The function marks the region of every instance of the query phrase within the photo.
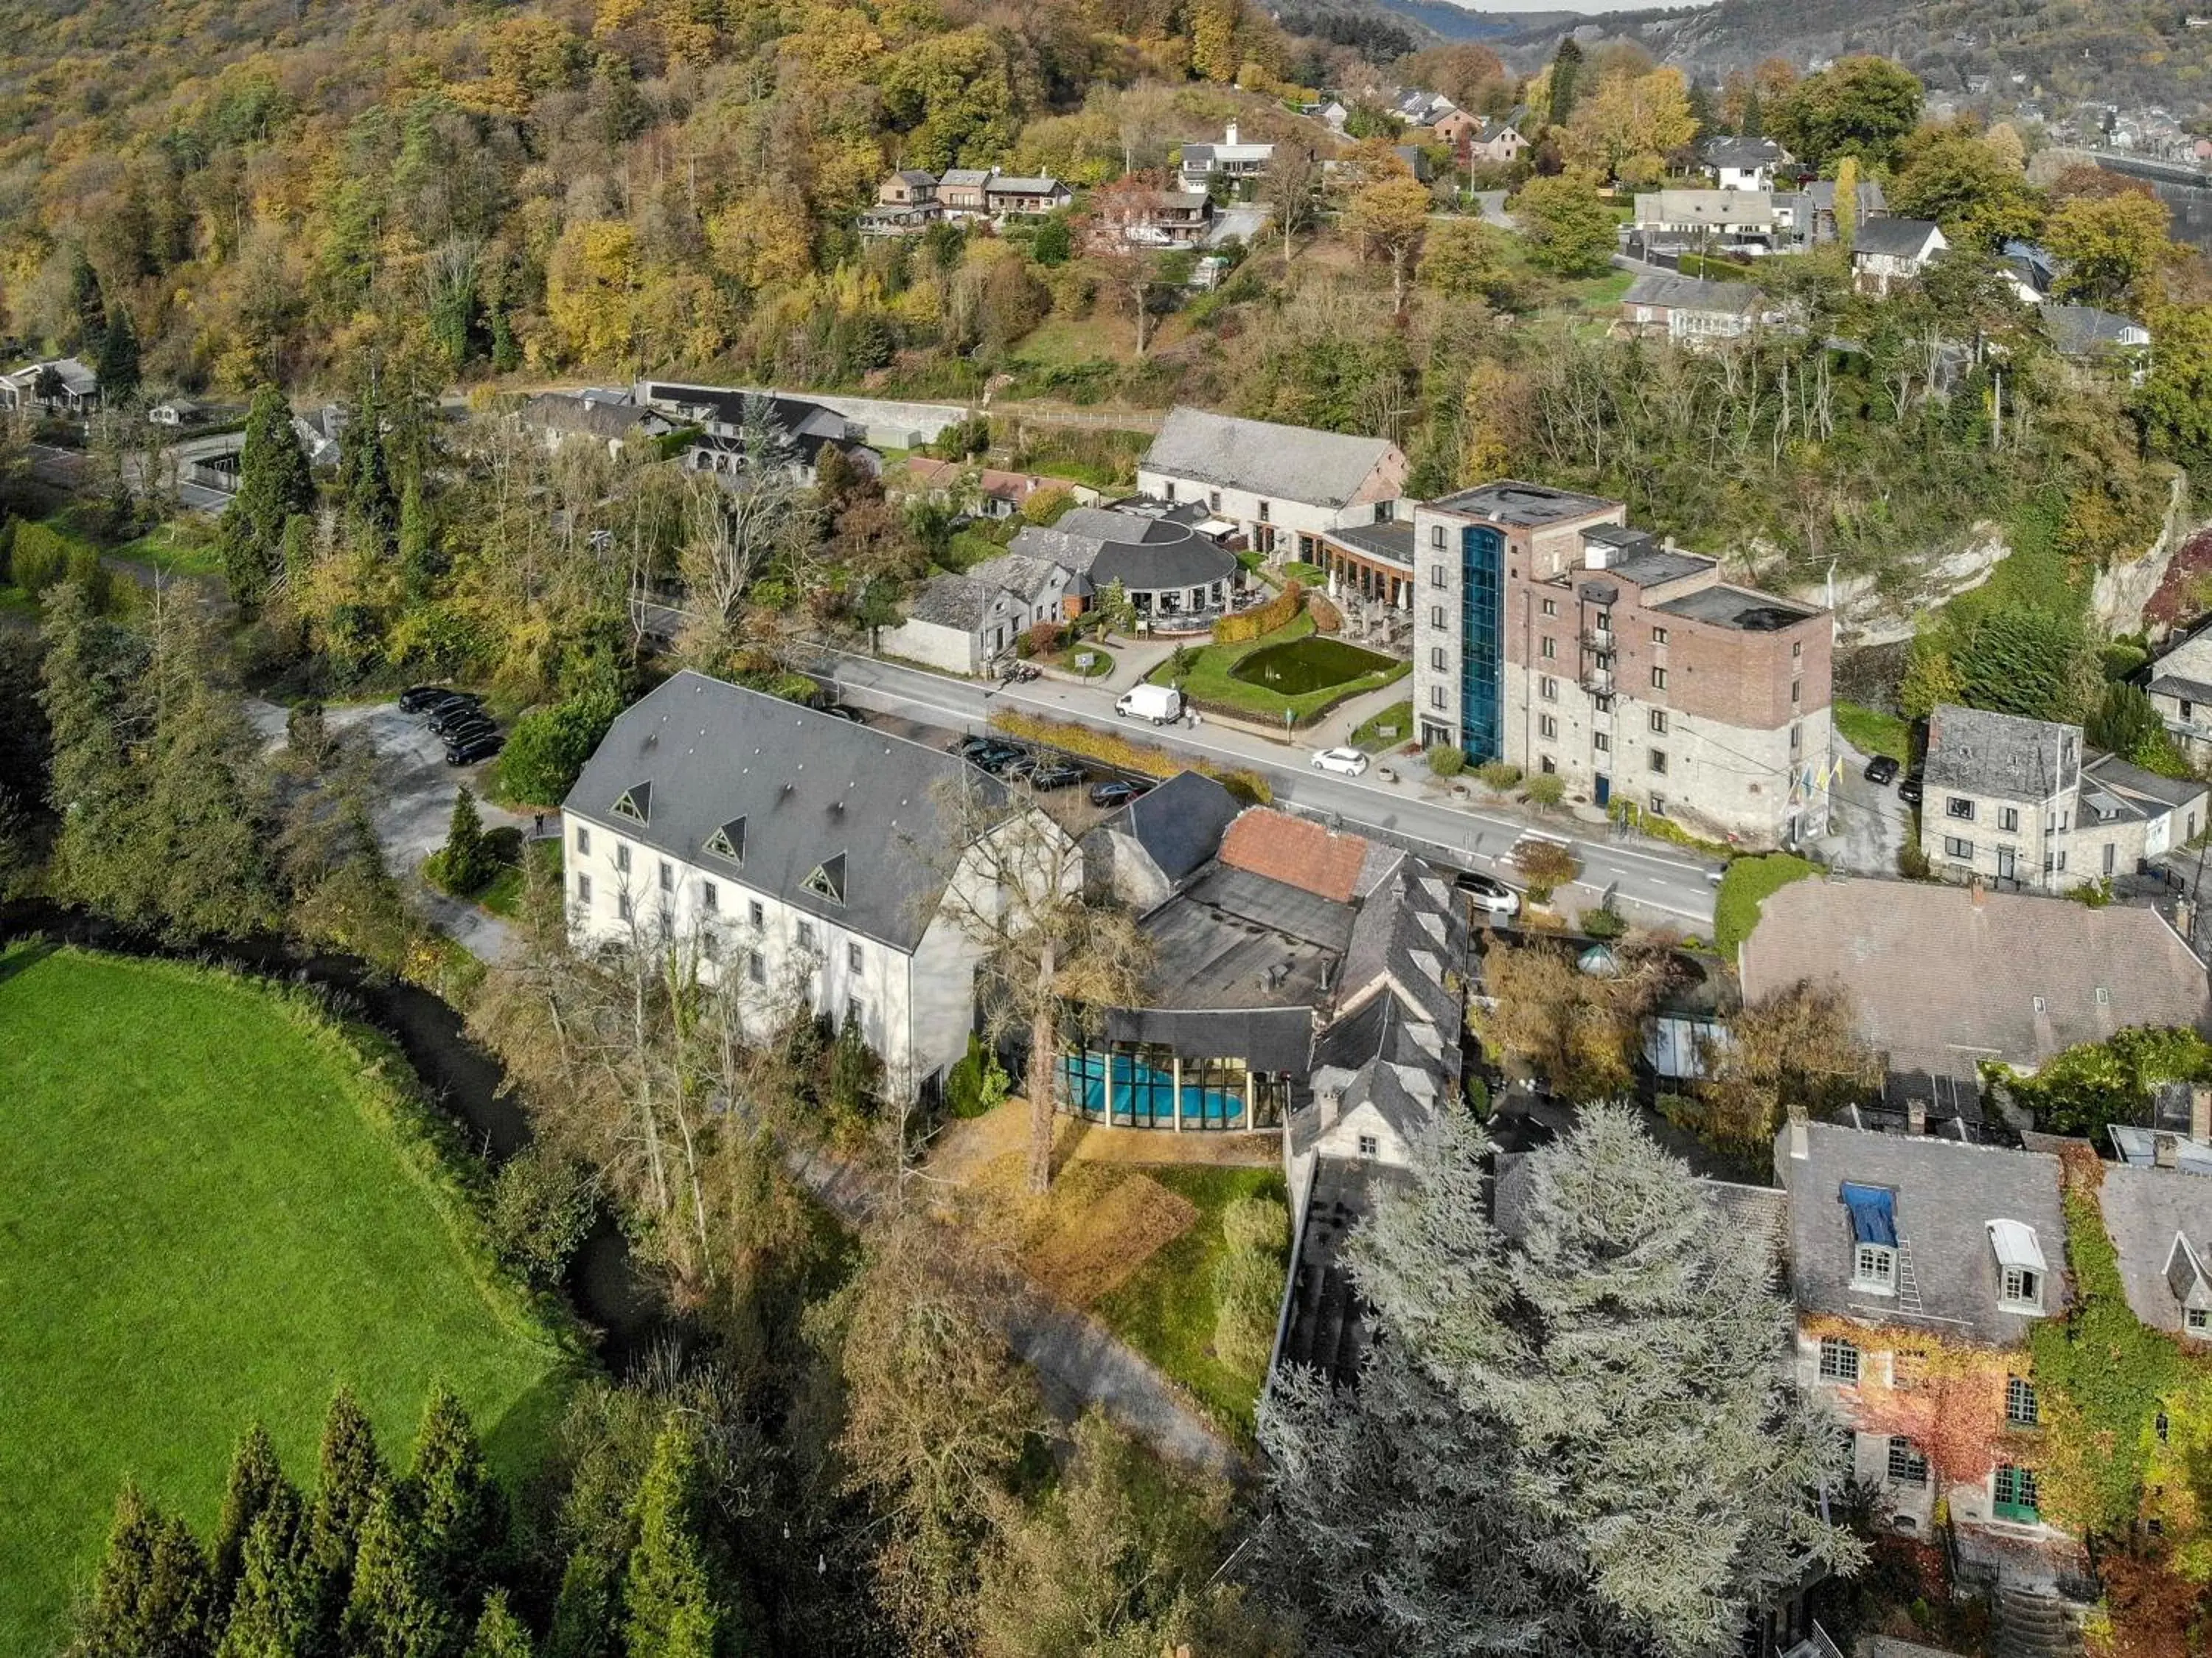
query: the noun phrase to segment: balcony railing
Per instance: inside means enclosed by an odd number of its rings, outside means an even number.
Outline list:
[[[1581,679],[1582,688],[1594,695],[1610,695],[1613,690],[1613,674],[1608,668],[1590,667],[1583,671]]]
[[[1586,647],[1595,651],[1609,653],[1614,649],[1614,635],[1609,628],[1592,627],[1584,630],[1582,637]]]

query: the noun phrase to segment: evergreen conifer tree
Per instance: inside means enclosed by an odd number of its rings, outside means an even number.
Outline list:
[[[416,1442],[413,1470],[407,1488],[407,1508],[422,1565],[445,1605],[464,1622],[473,1616],[487,1583],[495,1577],[506,1551],[509,1518],[505,1496],[491,1474],[465,1410],[453,1392],[441,1382],[428,1399]]]
[[[127,309],[118,305],[106,309],[95,366],[102,401],[110,405],[127,400],[136,393],[141,383],[140,346]]]
[[[713,1658],[720,1619],[703,1553],[695,1530],[694,1451],[688,1432],[673,1423],[661,1431],[635,1503],[638,1540],[630,1556],[623,1587],[623,1632],[627,1658]]]
[[[1386,1200],[1353,1244],[1354,1273],[1382,1327],[1353,1395],[1334,1394],[1315,1377],[1290,1378],[1263,1402],[1260,1434],[1273,1463],[1278,1514],[1265,1535],[1263,1576],[1271,1593],[1301,1612],[1318,1653],[1592,1655],[1592,1658],[1686,1658],[1730,1649],[1747,1606],[1814,1563],[1849,1569],[1858,1545],[1817,1515],[1817,1496],[1844,1478],[1844,1436],[1820,1407],[1796,1399],[1780,1365],[1791,1325],[1759,1240],[1734,1228],[1623,1110],[1595,1106],[1578,1131],[1500,1178],[1518,1183],[1516,1241],[1510,1247],[1486,1217],[1480,1131],[1456,1117],[1439,1121],[1411,1192]]]
[[[612,1631],[616,1616],[614,1572],[590,1547],[580,1546],[572,1552],[565,1567],[549,1631],[545,1658],[607,1658],[613,1649]]]
[[[71,1658],[205,1658],[209,1652],[211,1589],[207,1560],[184,1522],[161,1515],[144,1501],[133,1483],[121,1493],[108,1549],[96,1576],[92,1601],[70,1649]]]
[[[509,1607],[505,1591],[495,1590],[489,1594],[464,1658],[532,1658],[532,1648],[528,1632]]]
[[[70,303],[74,322],[72,348],[81,359],[96,360],[103,348],[107,310],[100,277],[89,262],[80,253],[71,267]]]
[[[276,1486],[245,1533],[234,1586],[229,1590],[228,1616],[216,1658],[313,1658],[325,1609],[325,1580],[312,1555],[307,1517],[296,1491],[286,1482]]]
[[[362,1523],[352,1580],[340,1628],[342,1644],[349,1658],[437,1658],[447,1641],[449,1625],[391,1488],[379,1488]]]
[[[48,590],[44,604],[41,699],[52,736],[47,800],[61,822],[52,858],[55,887],[63,896],[119,918],[134,919],[126,901],[132,888],[131,851],[143,811],[143,796],[131,764],[129,748],[137,732],[130,692],[143,654],[134,636],[96,615],[83,584],[70,580]]]
[[[243,1551],[248,1532],[281,1493],[289,1493],[289,1484],[283,1473],[272,1441],[262,1422],[256,1420],[241,1438],[236,1448],[215,1535],[212,1564],[218,1600],[226,1603],[242,1569]]]
[[[329,1576],[337,1592],[343,1594],[350,1580],[362,1528],[378,1492],[385,1482],[385,1471],[371,1425],[349,1387],[341,1386],[334,1398],[325,1422],[319,1457],[319,1481],[311,1518],[311,1548],[318,1566]]]
[[[495,875],[494,856],[483,828],[481,818],[471,792],[464,786],[458,792],[450,818],[447,841],[435,856],[429,873],[437,885],[448,893],[465,896],[481,890]]]
[[[1571,33],[1561,39],[1552,65],[1549,86],[1549,120],[1552,125],[1566,125],[1577,102],[1577,85],[1585,55]]]
[[[265,385],[253,394],[240,459],[240,487],[222,519],[222,542],[226,576],[233,598],[243,605],[258,601],[284,557],[289,521],[312,513],[316,502],[310,464],[293,427],[290,410],[281,391]]]
[[[343,442],[347,479],[346,502],[348,523],[362,550],[383,555],[392,552],[398,524],[399,509],[389,468],[381,406],[373,387],[346,427]]]

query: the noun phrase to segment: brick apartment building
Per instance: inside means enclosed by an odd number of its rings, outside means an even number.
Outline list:
[[[1415,703],[1423,742],[1458,746],[1473,762],[1501,757],[1530,772],[1561,775],[1571,796],[1603,807],[1619,799],[1753,844],[1787,844],[1825,831],[1827,771],[1831,765],[1831,619],[1826,612],[1723,582],[1715,559],[1674,550],[1626,525],[1621,503],[1506,480],[1415,506]]]

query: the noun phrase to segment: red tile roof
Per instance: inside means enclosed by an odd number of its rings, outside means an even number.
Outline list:
[[[1353,897],[1370,844],[1358,836],[1334,833],[1322,826],[1269,809],[1255,808],[1242,813],[1224,834],[1218,856],[1221,863],[1284,883],[1334,902],[1347,902]]]

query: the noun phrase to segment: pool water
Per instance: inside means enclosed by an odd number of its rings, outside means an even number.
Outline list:
[[[1261,648],[1243,657],[1230,669],[1231,678],[1291,697],[1323,690],[1395,667],[1395,659],[1337,640],[1315,636]]]

